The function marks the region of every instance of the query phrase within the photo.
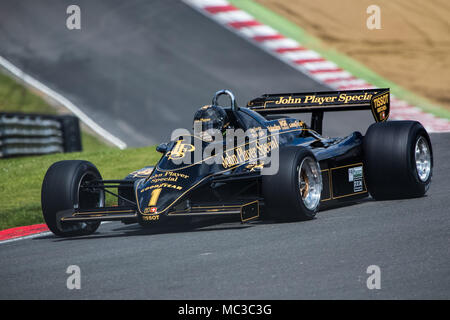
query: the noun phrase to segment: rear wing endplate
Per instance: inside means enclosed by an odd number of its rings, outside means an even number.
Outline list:
[[[389,88],[384,88],[380,89],[351,90],[341,91],[316,92],[302,93],[266,94],[247,103],[247,107],[263,115],[269,114],[305,113],[312,112],[312,119],[311,128],[321,133],[322,129],[323,112],[362,110],[371,110],[374,118],[376,122],[382,122],[387,120],[389,116],[390,106],[390,93]]]

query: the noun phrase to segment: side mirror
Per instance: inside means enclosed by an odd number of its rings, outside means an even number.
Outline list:
[[[164,154],[167,152],[168,148],[168,144],[166,143],[162,143],[158,145],[156,149],[156,151]]]

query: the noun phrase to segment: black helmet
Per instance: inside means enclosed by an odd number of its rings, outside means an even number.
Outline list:
[[[229,123],[228,117],[226,111],[222,107],[214,105],[205,105],[196,112],[194,118],[194,130],[199,130],[197,126],[201,125],[199,131],[204,132],[211,129],[216,130],[224,130]]]

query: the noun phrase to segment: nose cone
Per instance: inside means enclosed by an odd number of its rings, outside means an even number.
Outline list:
[[[151,214],[160,213],[167,209],[174,202],[186,191],[187,191],[193,182],[190,174],[179,172],[165,171],[160,171],[156,169],[148,180],[141,179],[136,186],[136,195],[140,213],[145,214]]]
[[[163,170],[156,168],[151,176],[148,180],[142,179],[137,182],[135,188],[139,212],[142,214],[158,214],[165,213],[183,197],[200,184],[209,178],[215,171],[215,165],[209,165],[201,163],[180,170],[170,171]]]
[[[224,168],[221,161],[213,161],[221,158],[222,153],[218,152],[213,156],[205,157],[203,152],[208,143],[196,137],[190,135],[172,142],[170,148],[162,157],[149,178],[137,181],[135,187],[136,198],[138,205],[139,212],[142,214],[156,214],[165,213],[184,196],[215,173],[221,172]]]

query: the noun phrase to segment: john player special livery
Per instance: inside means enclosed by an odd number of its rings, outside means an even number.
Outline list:
[[[233,94],[226,89],[215,93],[212,103],[199,109],[194,117],[194,134],[186,134],[156,147],[163,155],[155,167],[149,166],[133,172],[122,180],[104,180],[91,162],[74,160],[56,162],[48,169],[42,185],[42,211],[49,229],[58,236],[76,236],[94,233],[102,221],[116,220],[144,225],[158,224],[180,217],[234,215],[244,222],[254,219],[267,217],[284,220],[311,220],[320,208],[339,203],[354,202],[370,195],[376,200],[421,197],[428,191],[432,176],[433,156],[429,135],[419,122],[411,121],[389,121],[389,88],[331,92],[266,94],[249,102],[246,107],[238,107]],[[324,111],[369,110],[375,120],[364,136],[358,131],[344,137],[332,138],[321,136]],[[246,139],[229,146],[230,138],[228,133],[239,129],[247,134]],[[312,113],[310,126],[285,114],[306,112]],[[232,104],[228,107],[218,106],[218,97],[222,95],[228,95]],[[105,193],[114,195],[118,201],[109,207],[105,203]]]

